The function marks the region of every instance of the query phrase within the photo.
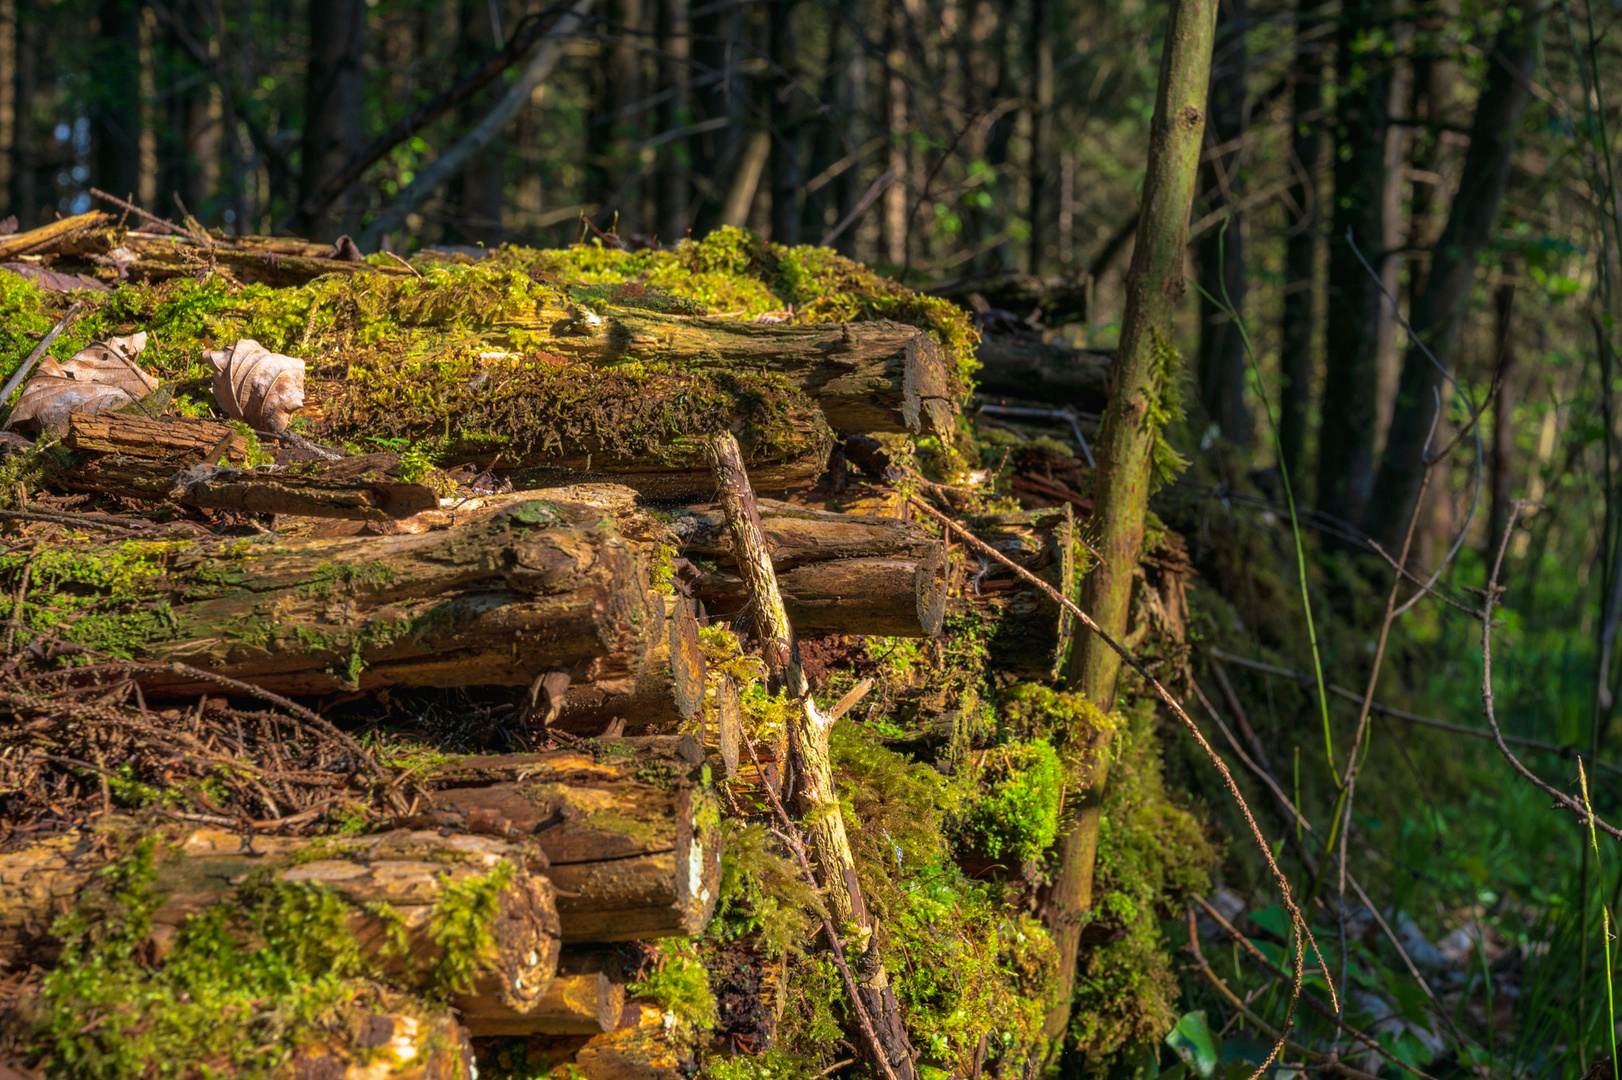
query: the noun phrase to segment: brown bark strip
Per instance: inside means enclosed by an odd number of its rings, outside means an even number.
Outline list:
[[[831,723],[815,704],[798,658],[791,628],[761,528],[761,520],[736,440],[724,433],[705,443],[733,540],[734,556],[754,602],[755,626],[768,671],[794,702],[789,712],[789,737],[800,766],[796,799],[800,812],[813,820],[808,830],[813,857],[836,925],[852,929],[865,950],[855,1007],[872,1023],[867,1054],[887,1077],[910,1080],[916,1075],[912,1052],[860,885],[833,779],[828,740]]]

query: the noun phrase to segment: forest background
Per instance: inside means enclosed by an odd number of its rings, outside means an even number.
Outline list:
[[[1610,1045],[1603,907],[1622,891],[1622,868],[1573,815],[1557,815],[1483,735],[1481,595],[1501,548],[1503,596],[1493,658],[1499,720],[1536,772],[1576,798],[1583,755],[1601,817],[1618,810],[1618,626],[1622,619],[1622,383],[1615,366],[1621,209],[1615,184],[1622,4],[1453,0],[1223,0],[1219,5],[1205,145],[1192,215],[1180,347],[1187,356],[1186,416],[1169,433],[1188,467],[1152,503],[1159,520],[1186,536],[1195,566],[1193,672],[1214,713],[1243,728],[1260,767],[1240,777],[1252,805],[1272,807],[1263,772],[1318,826],[1345,819],[1344,864],[1391,932],[1372,928],[1346,1010],[1413,1064],[1445,1058],[1460,1070],[1578,1076]],[[1110,0],[579,0],[573,29],[535,44],[569,9],[520,0],[148,0],[0,0],[0,197],[24,229],[92,207],[91,187],[236,235],[286,232],[383,248],[668,244],[737,224],[779,244],[825,243],[915,287],[972,302],[987,333],[1009,326],[1075,352],[1111,349],[1120,329],[1167,5]],[[1221,838],[1245,829],[1204,758],[1166,731],[1168,780]],[[1190,974],[1178,1032],[1192,1046],[1237,1013]],[[1217,875],[1224,892],[1264,906],[1265,868],[1235,841]],[[443,165],[524,78],[542,73],[514,113],[452,171]],[[1293,875],[1319,865],[1297,824],[1266,821]],[[1387,615],[1392,558],[1406,547],[1409,582],[1429,587],[1397,617]],[[1368,755],[1352,800],[1340,775],[1356,730]],[[1276,984],[1245,1007],[1282,1014],[1285,996]],[[1316,687],[1352,687],[1349,703]]]

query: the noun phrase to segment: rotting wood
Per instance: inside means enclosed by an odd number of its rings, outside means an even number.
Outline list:
[[[1060,675],[1074,636],[1074,618],[1059,604],[994,561],[971,558],[966,563],[954,590],[959,598],[952,602],[976,610],[994,625],[988,644],[1000,670],[1023,679],[1051,681]],[[1075,526],[1069,504],[1058,508],[979,517],[970,521],[977,535],[996,549],[1065,593],[1075,580]]]
[[[1024,337],[988,333],[976,351],[982,367],[976,372],[977,392],[984,396],[1016,398],[1058,407],[1071,406],[1082,412],[1101,415],[1107,405],[1109,382],[1115,366],[1115,353],[1107,350],[1076,349],[1062,343],[1028,340]]]
[[[629,732],[669,733],[696,716],[704,702],[705,668],[694,604],[690,599],[674,596],[665,598],[666,612],[663,631],[659,633],[640,671],[622,677],[569,686],[558,714],[547,726],[565,731],[599,733],[610,720],[621,719]]]
[[[530,1061],[545,1061],[547,1069],[588,1080],[683,1080],[692,1073],[692,1056],[673,1040],[669,1015],[651,1002],[627,1000],[613,1030],[589,1036],[533,1037],[526,1040],[525,1049]]]
[[[448,889],[504,871],[508,876],[498,895],[498,913],[489,926],[491,944],[470,992],[452,994],[451,1001],[462,1009],[479,1013],[500,1006],[517,1014],[533,1009],[545,996],[559,957],[559,916],[544,865],[524,845],[488,836],[403,828],[371,836],[309,839],[257,836],[210,828],[184,832],[158,847],[153,857],[151,954],[161,960],[188,920],[215,906],[253,902],[241,892],[247,882],[329,889],[350,906],[345,919],[363,954],[377,964],[383,978],[403,990],[416,990],[443,947],[436,938],[436,906]],[[0,855],[0,964],[10,967],[50,959],[56,948],[49,929],[56,916],[70,907],[109,863],[118,846],[94,842],[92,835],[76,830]],[[406,952],[397,952],[397,931],[405,932]],[[97,835],[107,837],[111,827],[104,822]]]
[[[940,633],[947,604],[948,570],[943,550],[933,550],[918,558],[860,558],[810,563],[778,574],[778,583],[788,617],[797,632],[828,632],[905,637],[934,637]],[[701,573],[692,583],[693,593],[712,615],[732,616],[745,611],[753,598],[743,579],[729,574]]]
[[[386,995],[379,1006],[354,1001],[323,1018],[324,1033],[301,1043],[272,1075],[277,1080],[356,1080],[385,1076],[390,1080],[473,1080],[478,1074],[474,1051],[466,1032],[451,1009],[442,1007],[425,1010],[421,1003],[407,999],[388,1004],[396,995]]]
[[[47,247],[55,248],[68,238],[86,230],[92,229],[111,219],[111,215],[97,210],[83,214],[59,219],[37,228],[0,238],[0,260],[9,259]]]
[[[916,559],[940,550],[943,544],[914,523],[889,518],[817,510],[769,499],[757,499],[761,528],[774,569],[778,574],[810,563],[860,558]],[[713,559],[724,565],[735,564],[733,540],[722,510],[697,504],[672,514],[670,525],[683,557]]]
[[[55,631],[70,642],[96,648],[106,619],[119,619],[117,647],[144,665],[136,676],[147,695],[195,695],[215,688],[186,672],[161,667],[172,660],[288,695],[391,686],[529,685],[542,672],[563,668],[580,682],[629,677],[640,671],[658,611],[639,554],[590,508],[535,501],[464,527],[426,534],[320,540],[234,539],[129,541],[119,555],[131,563],[130,579],[117,585],[92,579],[74,585],[109,597],[100,619],[80,620]],[[96,542],[60,540],[55,547],[62,556],[100,557]],[[27,621],[41,586],[39,574],[22,610]]]
[[[174,475],[169,494],[177,502],[198,507],[256,513],[287,514],[369,521],[405,518],[438,506],[438,497],[432,486],[398,479],[399,456],[391,453],[350,456],[335,462],[276,468],[245,469],[204,465],[192,466]]]
[[[490,998],[486,1007],[475,1010],[463,1008],[462,1019],[472,1036],[577,1035],[596,1035],[616,1029],[626,1003],[624,974],[619,958],[613,952],[594,951],[581,953],[565,952],[559,959],[557,972],[544,995],[526,1012],[520,1013]]]
[[[397,264],[344,261],[310,254],[307,246],[291,250],[288,244],[250,248],[240,241],[204,246],[184,237],[114,228],[79,230],[50,246],[60,254],[98,260],[115,259],[131,279],[154,282],[180,277],[196,277],[200,271],[217,268],[244,284],[260,284],[275,287],[297,286],[329,274],[411,278],[414,272]]]
[[[704,774],[704,751],[691,737],[608,740],[586,744],[586,748],[521,755],[468,757],[437,771],[429,779],[420,821],[447,827],[473,827],[515,837],[532,837],[551,865],[548,874],[557,888],[565,942],[619,941],[696,934],[707,924],[718,897],[721,847],[719,803]]]
[[[713,437],[706,446],[725,514],[733,536],[735,557],[752,596],[755,626],[768,671],[790,698],[787,727],[799,774],[795,801],[808,826],[810,845],[834,923],[852,928],[863,951],[858,966],[862,974],[855,990],[865,1052],[879,1073],[894,1080],[912,1080],[916,1075],[915,1061],[898,1003],[886,970],[872,916],[866,905],[833,779],[829,737],[832,722],[817,707],[799,661],[793,633],[777,584],[755,501],[736,441],[725,435]]]

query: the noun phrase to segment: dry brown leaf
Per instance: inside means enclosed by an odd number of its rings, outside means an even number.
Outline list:
[[[111,291],[108,285],[88,275],[63,273],[20,262],[0,263],[0,267],[33,281],[40,287],[49,291],[66,293],[81,290],[106,292]]]
[[[159,381],[136,366],[136,360],[148,341],[144,332],[128,337],[110,339],[90,345],[65,362],[44,358],[25,386],[7,422],[7,428],[27,423],[38,430],[65,431],[70,416],[103,413],[135,402],[158,388]]]
[[[216,370],[212,388],[218,404],[231,416],[246,423],[256,430],[280,431],[286,428],[292,415],[303,403],[305,365],[303,360],[271,352],[252,339],[241,339],[229,349],[210,352],[205,355]]]

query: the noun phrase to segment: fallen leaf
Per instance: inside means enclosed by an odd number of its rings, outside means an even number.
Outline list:
[[[216,370],[212,388],[217,402],[230,415],[257,430],[281,431],[286,428],[292,415],[303,403],[305,365],[303,360],[271,352],[252,339],[243,339],[226,349],[205,354]]]
[[[148,340],[145,332],[92,344],[62,363],[46,357],[26,384],[5,426],[12,427],[26,423],[38,430],[64,431],[71,415],[94,415],[134,403],[158,388],[158,380],[140,369],[135,362]]]

